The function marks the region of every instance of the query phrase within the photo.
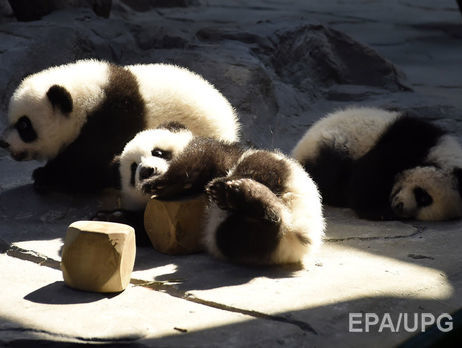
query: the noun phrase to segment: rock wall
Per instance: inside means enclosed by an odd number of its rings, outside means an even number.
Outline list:
[[[308,126],[325,112],[352,103],[370,103],[385,106],[413,107],[419,102],[406,85],[405,78],[392,63],[383,58],[374,50],[343,33],[308,18],[286,18],[273,15],[268,19],[250,18],[243,13],[241,18],[230,12],[228,23],[214,11],[227,11],[222,8],[215,8],[196,1],[175,1],[176,8],[161,8],[166,5],[161,1],[123,1],[113,1],[110,18],[106,19],[98,16],[89,8],[71,8],[55,11],[38,21],[18,22],[5,10],[4,22],[0,24],[0,83],[3,87],[0,96],[2,120],[3,124],[9,97],[23,77],[52,65],[67,63],[76,59],[94,57],[122,64],[164,62],[185,66],[199,73],[216,85],[237,109],[243,124],[243,140],[259,146],[279,147],[288,152]],[[8,8],[2,0],[0,8]]]

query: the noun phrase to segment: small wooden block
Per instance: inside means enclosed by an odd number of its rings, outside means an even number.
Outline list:
[[[63,248],[61,266],[65,283],[72,288],[88,291],[103,292],[119,292],[124,290],[129,283],[134,264],[136,251],[134,228],[125,224],[97,221],[78,221],[73,223],[68,227]]]
[[[203,195],[198,198],[184,201],[175,201],[167,202],[150,199],[145,210],[144,221],[146,231],[154,248],[158,251],[169,255],[189,254],[199,252],[203,250],[201,239],[204,222],[205,211],[207,202]]]

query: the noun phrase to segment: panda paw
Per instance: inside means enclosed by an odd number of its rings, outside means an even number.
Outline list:
[[[142,184],[142,191],[146,194],[150,195],[158,199],[163,199],[169,198],[170,195],[175,195],[177,190],[178,186],[177,184],[173,184],[165,177],[162,176],[157,178],[149,180]]]
[[[279,214],[282,208],[282,204],[275,194],[266,186],[254,180],[247,178],[235,179],[223,178],[219,178],[210,182],[206,188],[206,193],[210,201],[215,202],[219,208],[224,210],[237,211],[246,215],[271,221],[279,221]]]
[[[216,203],[219,208],[226,210],[236,210],[243,209],[247,206],[249,195],[251,195],[252,185],[253,180],[249,179],[244,179],[230,180],[226,178],[217,178],[209,183],[206,187],[206,194],[211,201]]]
[[[158,177],[146,181],[142,186],[142,191],[146,194],[154,196],[155,199],[168,201],[171,200],[182,200],[196,195],[202,192],[201,188],[200,179],[198,179],[200,175],[200,171],[192,171],[176,173],[172,170]]]

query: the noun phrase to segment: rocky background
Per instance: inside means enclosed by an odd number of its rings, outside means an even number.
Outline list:
[[[413,74],[412,79],[407,78],[400,66],[393,63],[393,56],[398,50],[409,49],[409,60],[420,55],[432,61],[435,56],[443,56],[441,64],[454,59],[453,52],[438,51],[437,45],[451,46],[450,42],[438,42],[438,32],[451,31],[450,36],[445,38],[459,44],[462,32],[458,23],[431,23],[427,26],[416,27],[411,16],[398,32],[399,36],[387,37],[388,28],[380,25],[380,17],[402,15],[393,3],[382,1],[368,1],[367,10],[377,12],[377,29],[370,30],[368,20],[362,18],[362,1],[350,1],[347,5],[340,1],[301,1],[292,1],[289,6],[285,1],[260,1],[253,6],[243,1],[190,1],[186,0],[164,1],[157,0],[113,1],[109,18],[98,16],[91,7],[108,5],[112,1],[48,1],[51,13],[36,21],[18,22],[6,0],[0,0],[0,86],[0,117],[4,125],[8,100],[20,80],[25,76],[53,65],[62,64],[82,58],[99,58],[122,64],[164,62],[185,66],[201,74],[217,86],[238,110],[243,126],[243,140],[263,147],[278,147],[288,152],[308,126],[325,113],[342,106],[353,104],[369,104],[415,110],[420,115],[437,120],[460,134],[461,126],[457,118],[460,112],[456,107],[441,99],[447,93],[461,93],[460,75],[458,85],[449,71],[447,76],[436,76],[422,65],[405,67]],[[431,19],[431,9],[425,10],[427,5],[445,12],[449,20],[459,19],[455,2],[414,1],[414,6]],[[420,89],[429,94],[429,85],[445,83],[432,97],[414,92]],[[328,5],[336,10],[331,13],[321,13],[320,8]],[[356,7],[358,16],[344,15],[352,7]],[[403,36],[416,36],[412,41]]]

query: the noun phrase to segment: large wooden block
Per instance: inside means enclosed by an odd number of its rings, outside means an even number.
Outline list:
[[[134,264],[136,251],[134,228],[125,224],[97,221],[78,221],[73,223],[68,227],[62,252],[61,267],[65,283],[70,287],[86,291],[105,292],[119,292],[125,289],[129,283]]]
[[[165,202],[152,199],[148,202],[145,212],[144,219],[145,229],[150,240],[154,248],[158,251],[169,255],[189,254],[199,252],[203,250],[201,239],[206,206],[207,202],[203,195],[198,198],[189,200]]]

